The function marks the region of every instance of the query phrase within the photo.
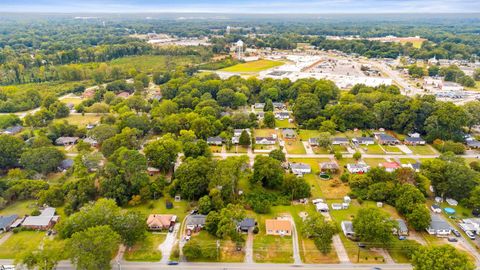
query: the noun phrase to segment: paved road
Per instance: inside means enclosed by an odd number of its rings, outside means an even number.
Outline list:
[[[177,234],[180,228],[180,223],[176,223],[173,232],[168,232],[166,237],[163,243],[159,245],[158,249],[162,252],[162,257],[161,262],[166,263],[168,262],[173,248],[177,240]]]

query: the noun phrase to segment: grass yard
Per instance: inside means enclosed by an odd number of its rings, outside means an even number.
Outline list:
[[[35,201],[31,200],[26,200],[28,201],[17,201],[11,204],[10,204],[5,208],[1,210],[0,211],[0,215],[11,215],[16,214],[19,216],[29,215],[31,214],[33,210],[37,209],[37,206],[35,205]]]
[[[317,130],[305,130],[302,129],[298,130],[298,136],[304,141],[308,141],[308,139],[313,138],[315,138],[319,136],[320,132]]]
[[[67,120],[68,124],[75,125],[80,127],[84,127],[89,124],[93,124],[99,122],[101,117],[101,115],[93,114],[89,114],[83,115],[85,116],[74,114],[76,115],[71,115],[65,118],[61,118],[54,121],[57,122],[62,122]]]
[[[146,238],[142,242],[137,244],[131,248],[127,249],[124,256],[125,260],[130,261],[144,261],[149,262],[160,261],[162,256],[161,251],[158,250],[158,246],[164,241],[166,237],[165,233],[159,234],[161,233],[154,233],[148,232]]]
[[[66,97],[68,98],[64,98],[60,100],[62,102],[66,104],[72,103],[70,104],[76,105],[80,104],[83,100],[79,97],[78,98],[70,97]]]
[[[255,61],[244,63],[238,64],[233,66],[222,69],[220,71],[228,72],[249,73],[256,73],[265,70],[270,69],[274,67],[283,65],[284,63],[283,62],[268,60],[257,60],[259,61]]]
[[[179,221],[182,222],[187,213],[190,209],[187,201],[183,200],[179,202],[175,202],[174,199],[169,199],[173,204],[173,209],[167,209],[165,204],[166,200],[164,197],[155,201],[151,201],[147,203],[144,203],[140,205],[129,207],[126,209],[139,211],[145,215],[145,220],[149,214],[172,214],[177,215]]]
[[[254,132],[254,136],[257,137],[269,137],[277,133],[275,129],[255,129]]]
[[[222,149],[222,146],[210,145],[212,146],[209,146],[210,149],[212,153],[221,153]]]
[[[397,146],[383,145],[385,146],[381,146],[385,149],[386,152],[393,153],[403,153]]]
[[[414,154],[423,155],[432,155],[437,154],[437,151],[433,149],[434,148],[428,145],[418,145],[416,146],[408,146],[408,147]]]
[[[367,154],[385,154],[385,153],[381,147],[377,144],[372,144],[374,145],[367,145],[369,146],[361,145],[360,148],[362,148],[365,152]]]
[[[7,241],[0,246],[0,259],[14,259],[21,255],[38,247],[42,241],[45,235],[45,232],[24,231],[12,235]]]
[[[288,119],[282,120],[275,119],[275,126],[279,128],[294,128],[296,127],[294,123],[289,122],[289,120]]]
[[[348,152],[347,148],[343,145],[333,145],[332,148],[335,152],[345,153],[349,153]]]
[[[317,248],[314,243],[314,241],[310,239],[306,239],[302,237],[299,244],[300,248],[300,254],[303,262],[309,264],[322,264],[329,263],[334,264],[340,262],[334,248],[332,246],[332,250],[326,254],[321,253]]]
[[[293,263],[293,255],[292,238],[287,236],[281,237],[282,236],[265,235],[265,229],[264,225],[260,227],[261,232],[255,236],[253,247],[254,252],[253,257],[254,261],[258,263],[264,263],[268,262],[273,263]]]
[[[412,158],[400,158],[401,165],[402,164],[413,164],[417,163],[417,160],[416,160]]]
[[[222,241],[221,244],[221,253],[220,257],[222,262],[242,262],[244,261],[245,253],[243,248],[241,251],[237,251],[236,248],[236,243],[230,240],[226,241]]]
[[[330,149],[325,148],[321,147],[312,147],[313,152],[316,154],[330,154]]]
[[[408,257],[406,253],[402,251],[403,247],[409,246],[416,247],[420,246],[420,244],[414,240],[399,240],[395,238],[392,244],[387,250],[391,256],[395,263],[408,263],[412,262],[408,259]]]
[[[113,60],[110,62],[109,66],[115,67],[119,67],[125,70],[135,69],[142,72],[148,73],[160,71],[164,71],[168,69],[174,69],[175,66],[183,66],[194,63],[200,63],[201,59],[197,56],[173,56],[151,55],[146,55],[142,56],[137,56],[125,57]]]
[[[31,83],[26,84],[22,84],[7,86],[2,86],[2,92],[9,96],[25,93],[31,90],[37,90],[42,96],[46,96],[50,94],[55,94],[58,96],[65,94],[72,91],[72,90],[81,85],[84,85],[89,83],[88,81],[72,82],[60,82],[58,81],[56,82]]]
[[[288,154],[306,154],[305,148],[302,142],[298,140],[286,140],[285,143],[285,148]]]
[[[369,166],[373,168],[374,167],[378,167],[380,163],[386,162],[386,160],[382,158],[366,158],[362,160],[369,165]]]
[[[232,149],[227,149],[227,152],[230,153],[246,153],[244,154],[248,153],[248,147],[246,147],[238,145],[234,145],[230,148]]]

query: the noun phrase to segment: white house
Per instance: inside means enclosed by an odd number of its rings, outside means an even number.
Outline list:
[[[324,203],[319,203],[315,204],[315,205],[317,212],[329,212],[329,209],[328,204]]]
[[[310,165],[303,163],[290,163],[290,168],[293,174],[299,175],[303,175],[306,174],[311,173],[311,169]]]
[[[361,174],[366,173],[370,170],[370,166],[369,166],[365,163],[358,163],[354,164],[347,164],[347,169],[350,173]]]
[[[429,227],[425,230],[431,235],[435,235],[438,237],[445,237],[449,236],[452,230],[451,226],[444,220],[440,217],[436,215],[431,216],[431,221]]]
[[[258,145],[274,145],[276,143],[276,139],[272,137],[256,137],[255,139],[255,143]]]
[[[431,208],[432,212],[437,213],[441,213],[442,211],[440,206],[436,205],[433,205],[429,208]]]

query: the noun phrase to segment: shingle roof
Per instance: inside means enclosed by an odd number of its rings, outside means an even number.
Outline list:
[[[0,216],[0,229],[3,229],[9,227],[17,218],[18,220],[18,215],[12,215],[8,216]]]
[[[243,219],[243,220],[239,222],[238,226],[242,228],[249,227],[254,227],[255,225],[255,219],[251,218],[247,218]]]
[[[446,221],[439,217],[435,215],[434,214],[431,218],[429,229],[432,229],[436,231],[441,230],[451,230],[451,226]]]
[[[287,220],[279,219],[266,219],[265,222],[266,230],[269,231],[275,231],[279,230],[286,231],[286,230],[291,231],[292,227],[291,221]]]

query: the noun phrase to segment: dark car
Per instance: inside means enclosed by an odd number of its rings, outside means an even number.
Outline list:
[[[366,246],[366,244],[362,243],[358,243],[358,247],[363,248],[367,247]]]
[[[452,233],[457,237],[461,237],[461,235],[458,230],[452,230]]]
[[[450,242],[458,242],[458,239],[454,237],[449,237],[448,240]]]
[[[405,240],[408,238],[405,236],[399,236],[398,239],[401,240]]]
[[[177,265],[180,263],[177,261],[168,261],[167,265]]]
[[[170,233],[174,231],[174,226],[170,226],[168,231],[170,232]]]

